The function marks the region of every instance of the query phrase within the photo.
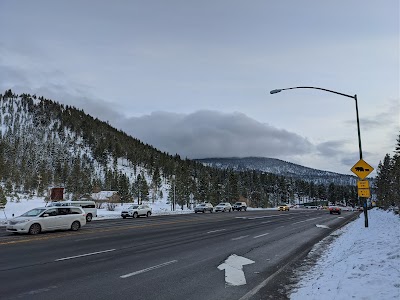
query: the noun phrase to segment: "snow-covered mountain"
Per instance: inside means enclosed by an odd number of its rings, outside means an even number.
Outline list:
[[[208,166],[224,169],[232,169],[238,171],[254,170],[300,179],[318,184],[326,184],[333,183],[339,185],[355,185],[357,179],[355,176],[340,174],[332,172],[315,169],[272,158],[260,157],[249,157],[241,158],[234,157],[230,158],[214,158],[198,159],[198,161]]]

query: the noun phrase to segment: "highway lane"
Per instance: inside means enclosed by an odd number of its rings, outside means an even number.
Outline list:
[[[36,236],[17,236],[0,233],[0,290],[2,299],[82,299],[83,295],[95,299],[131,299],[133,294],[135,299],[239,299],[257,289],[264,280],[278,271],[284,265],[294,257],[328,234],[334,229],[356,215],[345,211],[341,216],[331,215],[325,211],[307,210],[293,210],[286,212],[258,210],[246,212],[157,216],[148,218],[104,220],[90,223],[77,232],[56,232],[43,234]],[[217,268],[232,254],[248,259],[255,262],[242,267],[247,284],[236,286],[226,284],[225,271]]]

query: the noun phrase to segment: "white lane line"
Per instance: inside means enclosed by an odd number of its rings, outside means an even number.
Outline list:
[[[95,255],[103,253],[115,251],[117,249],[111,249],[107,250],[101,251],[90,253],[79,255],[68,257],[57,259],[54,261],[60,261],[72,259],[88,256]]]
[[[267,215],[269,216],[265,216],[253,217],[247,219],[252,220],[258,219],[267,218],[279,217],[282,215]]]
[[[263,234],[259,235],[253,237],[256,238],[257,238],[265,236],[269,234],[270,233],[264,233],[266,234]]]
[[[218,229],[220,230],[215,230],[207,232],[207,234],[212,233],[224,231],[227,229]]]
[[[244,235],[246,236],[241,236],[234,238],[230,239],[233,240],[231,241],[238,240],[248,237],[250,235]]]
[[[267,221],[263,222],[260,223],[265,224],[273,222],[274,221]]]
[[[127,278],[136,275],[146,272],[163,267],[177,262],[177,260],[173,260],[171,261],[154,266],[144,269],[134,272],[124,275],[120,276],[120,278]]]
[[[323,217],[315,217],[317,218],[312,218],[305,220],[293,223],[291,224],[293,225],[301,223],[306,222],[317,219],[321,218]]]

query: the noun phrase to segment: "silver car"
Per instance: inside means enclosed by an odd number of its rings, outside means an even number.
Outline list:
[[[144,216],[149,217],[152,213],[152,208],[147,205],[144,204],[140,205],[132,205],[130,206],[126,209],[122,210],[121,214],[122,218],[130,217],[135,218],[139,217],[140,216]]]
[[[218,211],[225,212],[230,212],[232,211],[232,207],[230,203],[224,202],[223,203],[219,203],[216,207],[215,205],[215,212],[220,212]]]
[[[209,211],[211,213],[213,212],[213,208],[214,209],[212,204],[207,202],[206,203],[202,203],[198,205],[194,208],[194,212],[196,213],[199,212],[206,213],[204,212]]]
[[[65,206],[61,207],[41,207],[33,209],[23,214],[8,221],[6,228],[6,232],[37,234],[44,231],[65,230],[69,229],[75,231],[79,229],[86,224],[86,214],[80,207]]]

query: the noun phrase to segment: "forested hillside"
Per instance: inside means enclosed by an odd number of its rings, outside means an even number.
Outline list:
[[[242,197],[249,199],[251,205],[263,207],[275,205],[280,202],[292,202],[296,199],[342,201],[356,202],[357,196],[354,185],[317,184],[299,179],[252,170],[239,171],[231,168],[221,169],[211,167],[192,160],[181,159],[179,155],[173,155],[160,151],[93,117],[74,107],[63,105],[51,100],[27,94],[16,95],[10,89],[0,96],[0,179],[1,183],[0,202],[4,202],[5,196],[17,193],[46,195],[49,187],[62,186],[73,198],[80,198],[100,190],[113,190],[119,192],[122,202],[162,199],[161,187],[166,187],[171,200],[174,189],[176,202],[180,205],[188,204],[191,193],[195,202],[207,200],[216,203],[223,200],[232,202]]]
[[[257,157],[252,157],[238,158],[235,157],[231,158],[214,158],[198,159],[197,161],[202,162],[203,164],[224,169],[231,169],[239,171],[256,170],[298,179],[304,180],[308,182],[312,182],[315,184],[323,184],[328,185],[332,183],[339,185],[356,185],[357,177],[349,175],[340,174],[332,172],[319,170],[310,168],[273,158]]]
[[[397,210],[400,206],[400,134],[399,134],[393,156],[386,154],[383,161],[379,163],[377,171],[377,175],[375,185],[375,193],[376,193],[378,202],[377,205],[387,208],[391,206],[397,206]]]

